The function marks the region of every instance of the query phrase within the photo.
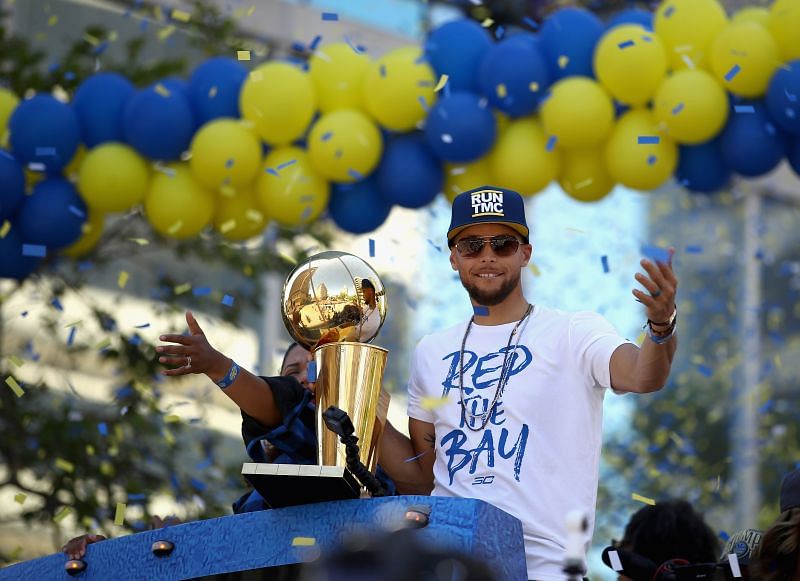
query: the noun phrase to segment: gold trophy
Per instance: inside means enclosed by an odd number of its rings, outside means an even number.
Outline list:
[[[344,252],[328,251],[313,256],[295,267],[285,281],[281,299],[283,322],[293,339],[311,351],[314,359],[309,371],[310,380],[315,367],[317,465],[245,463],[241,472],[272,508],[382,494],[382,490],[374,475],[378,460],[379,443],[385,424],[390,397],[381,387],[388,350],[368,343],[377,336],[386,316],[385,290],[376,272],[362,259]]]

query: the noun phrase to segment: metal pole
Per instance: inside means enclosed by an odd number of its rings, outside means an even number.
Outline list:
[[[283,280],[280,275],[272,271],[269,271],[262,276],[262,284],[265,295],[260,320],[260,327],[258,331],[259,347],[258,370],[263,375],[277,375],[278,371],[272,368],[274,357],[279,342],[280,332],[282,325],[280,303],[280,295],[282,288]],[[274,224],[270,224],[265,231],[263,238],[263,251],[274,253],[275,249],[276,228]]]
[[[761,364],[760,320],[761,316],[761,264],[758,257],[760,242],[759,225],[762,218],[762,193],[754,188],[744,196],[744,238],[743,261],[744,272],[740,332],[740,340],[742,360],[742,372],[734,400],[735,410],[731,437],[733,460],[732,468],[735,481],[736,528],[755,527],[761,502],[760,495],[758,444],[759,375]]]

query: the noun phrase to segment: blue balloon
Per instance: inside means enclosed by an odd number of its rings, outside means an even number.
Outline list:
[[[531,41],[512,37],[493,46],[484,56],[479,73],[479,79],[481,90],[493,106],[513,117],[519,117],[531,114],[537,109],[550,84],[550,78],[544,57]]]
[[[772,122],[767,114],[763,101],[747,101],[741,100],[736,103],[741,106],[752,106],[752,112],[732,113],[720,137],[722,156],[727,166],[737,173],[749,177],[755,177],[768,173],[780,163],[786,151],[786,139]]]
[[[391,205],[380,195],[377,181],[373,175],[366,179],[352,184],[339,184],[333,186],[328,208],[328,215],[340,229],[353,234],[361,234],[373,231],[385,222],[391,210]]]
[[[46,94],[39,94],[22,102],[16,107],[9,120],[10,140],[11,148],[17,158],[26,164],[34,163],[43,165],[47,173],[57,173],[70,162],[77,150],[80,140],[80,128],[77,115],[71,107]]]
[[[248,71],[239,61],[226,57],[214,57],[201,64],[193,71],[188,84],[188,92],[193,111],[200,125],[217,118],[223,117],[236,118],[240,117],[239,110],[239,95],[242,86],[247,77]]]
[[[73,184],[62,178],[49,178],[35,185],[31,195],[26,197],[15,218],[15,225],[22,240],[28,244],[44,245],[49,248],[55,249],[67,246],[78,240],[82,233],[82,228],[87,216],[87,208]]]
[[[602,22],[588,10],[568,7],[556,11],[544,21],[539,37],[552,80],[555,81],[566,77],[576,75],[593,77],[593,58],[595,47],[605,30]]]
[[[479,68],[482,58],[492,45],[493,41],[488,31],[471,19],[461,19],[443,24],[429,34],[425,43],[425,55],[438,76],[446,73],[449,78],[447,87],[452,91],[479,91]]]
[[[182,153],[188,149],[194,132],[195,122],[188,99],[181,90],[170,90],[165,85],[157,83],[145,89],[137,91],[128,101],[123,114],[123,129],[126,142],[150,159],[167,161],[179,159]]]
[[[651,32],[654,30],[653,25],[654,16],[652,12],[637,8],[632,8],[620,12],[609,21],[606,26],[606,31],[621,25],[630,24],[639,24]]]
[[[9,153],[0,149],[0,228],[3,222],[13,214],[22,202],[25,196],[25,176],[23,167],[16,158]]]
[[[507,36],[504,40],[504,42],[519,42],[541,53],[541,46],[539,38],[536,34],[524,31]]]
[[[426,140],[432,151],[442,160],[454,162],[467,162],[477,160],[490,150],[494,142],[496,134],[496,121],[486,101],[477,95],[465,92],[458,92],[439,99],[427,116],[425,130]]]
[[[678,167],[675,174],[678,181],[690,191],[704,193],[712,193],[723,189],[730,181],[732,177],[732,172],[725,163],[722,154],[720,137],[702,144],[693,146],[681,146]]]
[[[396,137],[387,144],[381,163],[376,172],[376,177],[380,193],[388,203],[410,208],[420,208],[431,202],[441,190],[444,182],[444,173],[440,162],[433,154],[426,143],[423,134],[411,134]]]
[[[72,105],[77,114],[79,120],[83,142],[90,148],[106,142],[123,142],[122,115],[127,100],[136,92],[134,86],[124,77],[115,73],[99,73],[85,80],[76,91]]]
[[[800,60],[795,60],[777,69],[770,82],[766,98],[766,104],[768,112],[773,121],[783,130],[793,135],[800,135]]]
[[[42,258],[37,256],[26,256],[23,252],[23,242],[13,226],[6,235],[0,239],[0,270],[0,278],[8,278],[20,281],[26,278],[29,274],[35,270],[42,261]]]
[[[787,159],[791,167],[796,174],[800,177],[800,136],[795,136],[790,144],[789,149],[787,153]]]

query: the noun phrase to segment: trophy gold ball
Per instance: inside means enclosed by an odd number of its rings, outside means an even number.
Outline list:
[[[325,343],[348,342],[369,343],[376,337],[385,319],[387,306],[384,286],[374,269],[364,260],[352,254],[339,251],[327,251],[309,257],[294,268],[285,281],[281,299],[282,318],[289,334],[297,343],[312,351]]]

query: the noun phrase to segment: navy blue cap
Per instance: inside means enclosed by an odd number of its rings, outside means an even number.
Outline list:
[[[491,186],[483,186],[478,188],[461,193],[453,200],[451,222],[447,234],[448,244],[451,245],[453,240],[463,229],[476,224],[493,223],[505,225],[515,230],[524,237],[524,242],[528,244],[529,230],[526,222],[524,201],[520,194],[512,190]]]
[[[800,469],[795,469],[784,477],[781,487],[780,494],[780,511],[784,512],[793,508],[800,508]]]

